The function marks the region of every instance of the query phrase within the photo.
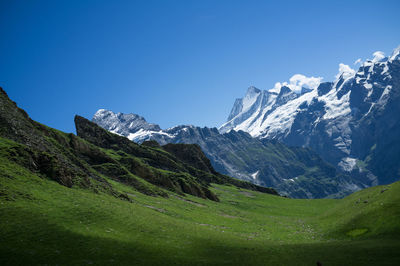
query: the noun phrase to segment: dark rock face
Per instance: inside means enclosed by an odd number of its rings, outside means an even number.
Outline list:
[[[209,159],[205,156],[200,147],[196,144],[189,145],[185,144],[165,144],[162,148],[182,161],[196,168],[209,173],[213,174],[217,174],[217,173],[212,166]]]
[[[75,116],[75,122],[78,136],[86,140],[95,145],[100,147],[117,151],[121,151],[127,154],[125,157],[122,153],[119,162],[131,173],[142,178],[155,185],[178,192],[188,193],[194,195],[205,198],[207,194],[213,200],[218,200],[214,194],[206,188],[206,182],[188,177],[182,173],[189,172],[187,168],[175,158],[169,154],[163,154],[155,149],[148,147],[139,145],[130,141],[126,138],[110,133],[93,123],[80,116]],[[156,169],[171,171],[169,175]],[[144,159],[145,163],[135,159],[135,156]]]
[[[71,144],[71,137],[67,134],[63,135],[40,124],[30,119],[26,112],[16,106],[17,105],[9,99],[5,91],[0,88],[0,136],[25,145],[24,147],[20,146],[16,147],[15,155],[9,154],[24,166],[32,170],[35,170],[63,185],[70,187],[74,184],[84,186],[89,186],[92,175],[89,168],[76,157],[64,151],[64,147],[69,148]]]
[[[273,194],[278,195],[273,189],[259,187],[249,183],[233,179],[229,177],[222,175],[215,171],[210,162],[198,145],[188,144],[170,144],[162,146],[162,150],[152,141],[144,145],[139,145],[131,141],[124,137],[108,132],[94,123],[76,115],[75,122],[78,136],[97,146],[122,152],[141,158],[145,165],[130,157],[122,156],[120,161],[129,171],[153,184],[170,189],[177,189],[182,192],[192,194],[201,197],[207,197],[213,200],[217,200],[217,198],[207,187],[210,183],[227,184],[232,184],[236,186]],[[165,175],[156,169],[171,171],[171,174]],[[149,147],[149,145],[157,147]]]
[[[203,128],[191,126],[178,126],[161,132],[148,132],[145,139],[156,141],[161,144],[164,149],[186,162],[194,163],[198,168],[212,173],[212,169],[225,174],[263,186],[274,187],[282,194],[299,198],[314,198],[342,196],[358,189],[361,184],[353,182],[347,175],[339,173],[334,167],[326,163],[314,152],[308,149],[290,147],[275,141],[261,140],[251,137],[248,133],[232,131],[221,135],[216,128]],[[184,153],[180,154],[175,151],[180,143],[197,144],[190,146],[195,153],[191,156]],[[199,157],[197,151],[201,149],[204,153]],[[126,132],[128,136],[136,131]],[[142,145],[147,145],[148,141],[144,141]],[[186,149],[177,149],[180,153]],[[203,158],[204,154],[210,159]],[[143,140],[142,134],[139,142]],[[119,122],[120,127],[124,125]],[[173,145],[167,143],[178,143]]]
[[[400,61],[398,56],[392,60],[385,60],[381,62],[368,62],[362,65],[354,77],[343,81],[340,87],[335,86],[338,101],[342,99],[348,95],[348,113],[333,119],[321,120],[326,113],[326,103],[320,99],[315,99],[302,111],[297,114],[290,134],[279,139],[291,145],[306,146],[310,147],[332,164],[341,166],[346,165],[346,158],[354,158],[358,163],[352,166],[348,171],[355,178],[367,185],[385,184],[393,182],[400,178],[400,167],[398,163],[400,156],[400,147],[397,140],[400,136],[400,120],[396,114],[400,111]],[[323,91],[330,86],[322,83],[318,91]],[[321,119],[319,123],[315,126],[317,119]]]
[[[158,148],[161,147],[159,143],[158,142],[153,140],[148,140],[150,141],[144,141],[142,144],[142,145],[154,148]]]
[[[152,130],[147,127],[131,128],[122,120],[113,123],[119,127],[111,126],[106,116],[96,115],[93,120],[104,128],[124,136],[138,143],[148,140],[154,140],[163,145],[170,143],[185,143],[198,144],[210,160],[216,170],[229,175],[258,184],[276,187],[280,192],[293,197],[321,197],[343,195],[373,185],[390,183],[400,178],[400,147],[397,140],[400,136],[400,121],[396,115],[400,111],[399,84],[400,47],[388,58],[364,62],[357,72],[342,73],[335,82],[322,83],[315,90],[303,89],[297,94],[285,85],[278,90],[267,91],[249,87],[244,98],[236,100],[226,123],[218,129],[202,128],[191,126],[179,126],[165,130]],[[296,149],[290,147],[308,147],[315,151]],[[276,140],[287,145],[280,144],[270,140]],[[241,130],[251,134],[252,138]],[[318,169],[315,173],[310,169]]]
[[[325,160],[353,177],[354,182],[362,184],[360,188],[373,185],[390,183],[400,179],[400,174],[400,147],[397,140],[400,136],[400,120],[397,115],[400,107],[400,47],[395,49],[390,57],[382,58],[376,58],[363,62],[358,70],[347,70],[339,75],[335,82],[321,83],[317,89],[295,95],[286,86],[281,88],[278,96],[265,104],[258,100],[263,95],[273,94],[268,91],[261,91],[257,94],[251,94],[247,92],[244,98],[236,100],[227,122],[219,128],[222,133],[231,130],[243,130],[260,139],[278,140],[290,146],[309,147],[315,151]],[[239,109],[245,103],[249,104],[248,108]]]
[[[321,83],[318,87],[317,89],[318,93],[318,96],[321,96],[326,94],[332,89],[333,83],[334,82],[323,82],[325,83]]]
[[[364,161],[370,171],[377,176],[380,184],[387,184],[400,179],[400,145],[399,141],[400,137],[400,120],[398,115],[400,112],[400,60],[396,60],[389,64],[389,71],[391,79],[384,79],[384,77],[377,77],[377,83],[384,87],[378,87],[376,95],[373,93],[370,98],[380,97],[378,101],[367,115],[362,116],[359,121],[353,127],[354,134],[352,152]],[[386,94],[385,89],[391,85],[391,90]]]

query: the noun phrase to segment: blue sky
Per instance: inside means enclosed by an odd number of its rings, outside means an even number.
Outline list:
[[[99,0],[75,1],[25,1],[1,0],[0,5],[0,84],[14,101],[28,112],[33,119],[63,131],[74,132],[73,117],[77,113],[90,119],[97,109],[104,108],[119,112],[132,112],[144,116],[149,122],[158,123],[164,128],[180,124],[192,124],[200,126],[218,126],[226,120],[235,99],[243,96],[250,84],[262,89],[271,89],[276,82],[288,81],[294,74],[303,74],[307,76],[324,77],[324,81],[331,81],[337,73],[339,63],[351,65],[358,58],[371,58],[374,51],[380,50],[388,54],[400,44],[400,1],[232,1],[188,1],[103,1]]]

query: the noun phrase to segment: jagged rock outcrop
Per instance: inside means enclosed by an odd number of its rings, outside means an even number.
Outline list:
[[[244,98],[236,100],[226,123],[220,127],[220,132],[227,132],[231,130],[243,130],[255,137],[262,139],[275,139],[292,146],[310,147],[318,153],[322,158],[348,173],[356,180],[367,186],[390,183],[400,178],[400,166],[398,162],[400,155],[400,147],[397,140],[400,136],[400,120],[397,116],[400,104],[400,68],[400,47],[394,50],[390,57],[384,57],[381,52],[374,53],[374,59],[363,62],[357,72],[347,67],[339,74],[334,82],[321,83],[316,89],[304,91],[300,93],[291,92],[288,87],[282,86],[278,95],[277,90],[265,91],[249,89]],[[288,96],[282,101],[280,97],[283,91]],[[273,97],[271,101],[264,101],[260,99]]]
[[[352,181],[348,175],[342,174],[333,167],[325,162],[312,150],[301,148],[291,148],[275,141],[259,140],[242,131],[231,131],[221,135],[216,128],[203,128],[192,126],[177,126],[160,132],[139,130],[141,132],[140,137],[137,131],[124,128],[124,124],[121,120],[118,124],[120,129],[119,134],[128,136],[139,136],[131,140],[141,142],[145,145],[149,145],[149,140],[158,142],[164,149],[175,146],[167,143],[178,143],[197,144],[210,160],[212,166],[219,172],[260,185],[275,188],[282,194],[292,197],[305,198],[338,197],[348,194],[363,187],[362,183]],[[198,161],[200,169],[210,169],[210,166],[203,166],[204,159],[193,157],[192,162]],[[100,115],[96,113],[96,121],[100,120]],[[174,153],[170,148],[169,152]],[[110,123],[101,123],[105,125]]]
[[[176,146],[170,145],[164,148],[157,146],[139,145],[130,141],[124,137],[108,132],[96,124],[76,115],[75,119],[78,136],[62,132],[45,126],[30,119],[26,112],[19,108],[8,97],[4,90],[0,88],[0,141],[8,143],[3,146],[2,154],[7,154],[8,159],[41,176],[54,180],[67,187],[77,186],[97,192],[101,191],[108,193],[125,200],[130,200],[128,196],[121,194],[115,190],[109,181],[112,180],[126,184],[145,194],[155,196],[168,196],[167,190],[181,194],[185,193],[212,200],[218,201],[218,197],[209,188],[210,183],[229,184],[258,191],[277,195],[275,190],[258,186],[222,175],[216,172],[198,146],[181,144]]]
[[[379,54],[363,63],[357,72],[343,65],[342,69],[334,82],[320,83],[321,78],[311,78],[307,80],[309,87],[302,87],[304,76],[295,74],[294,84],[283,83],[268,91],[250,87],[244,98],[236,99],[227,121],[219,128],[201,128],[193,126],[177,126],[163,131],[159,126],[147,123],[142,117],[132,114],[126,115],[101,109],[94,115],[93,120],[105,129],[128,138],[139,143],[152,139],[163,145],[170,143],[197,143],[209,158],[216,170],[238,178],[262,185],[275,186],[281,193],[294,197],[321,197],[341,195],[373,185],[390,183],[400,178],[400,170],[398,162],[400,155],[400,146],[396,140],[400,137],[400,121],[395,115],[400,107],[399,64],[400,60],[398,47],[389,58]],[[311,165],[306,166],[310,157],[307,153],[313,154],[317,160],[311,160]],[[313,153],[308,149],[302,150],[288,147],[309,147],[317,153]],[[324,169],[312,174],[306,169],[316,169]],[[337,170],[324,172],[333,165]],[[282,145],[268,140],[277,140],[287,145]],[[305,178],[302,182],[298,181],[301,176]],[[132,118],[128,123],[124,117]],[[301,154],[293,157],[292,153]],[[276,149],[278,145],[283,152]],[[279,156],[268,156],[274,153]],[[130,126],[139,124],[143,126]]]

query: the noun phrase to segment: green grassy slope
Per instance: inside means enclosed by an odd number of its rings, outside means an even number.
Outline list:
[[[61,265],[82,264],[93,264],[97,265],[122,264],[172,265],[176,264],[195,265],[209,264],[228,265],[315,265],[318,260],[324,265],[395,265],[400,263],[400,182],[361,191],[341,200],[324,199],[320,200],[307,200],[289,199],[224,185],[213,185],[211,189],[219,198],[220,203],[188,195],[182,196],[166,190],[170,198],[146,196],[130,186],[108,179],[113,189],[119,193],[127,195],[129,200],[115,197],[106,192],[89,190],[76,185],[69,188],[39,176],[4,156],[4,152],[16,143],[1,139],[0,180],[0,265],[57,264]]]
[[[47,178],[54,180],[67,187],[77,186],[95,191],[106,191],[110,194],[119,197],[127,198],[126,195],[114,191],[107,178],[126,184],[147,195],[154,195],[169,196],[163,189],[182,194],[185,193],[218,201],[218,197],[208,188],[211,182],[216,183],[233,184],[237,186],[259,191],[276,194],[275,190],[261,187],[245,182],[233,179],[215,172],[207,158],[197,146],[191,145],[176,145],[176,154],[192,159],[188,161],[183,160],[161,148],[136,144],[123,137],[108,132],[84,118],[76,116],[75,120],[78,133],[82,138],[53,129],[32,120],[25,111],[21,109],[9,99],[6,92],[0,87],[0,135],[5,141],[12,140],[16,142],[8,147],[4,147],[4,157],[13,160],[21,166]],[[197,160],[201,160],[201,164],[196,163]]]
[[[83,264],[156,265],[314,265],[319,261],[324,265],[389,265],[400,264],[399,248],[400,244],[400,183],[367,189],[340,200],[305,200],[289,199],[273,195],[274,190],[260,187],[219,174],[213,168],[198,146],[179,144],[160,147],[152,143],[138,145],[125,138],[109,133],[83,118],[76,117],[78,136],[64,133],[37,123],[8,99],[6,94],[0,87],[0,265],[79,265]]]
[[[113,168],[109,170],[109,165],[91,165],[97,170],[109,176],[114,174],[122,166],[132,174],[137,176],[159,187],[162,187],[172,191],[185,193],[215,200],[219,199],[207,188],[209,183],[230,184],[240,187],[267,193],[278,194],[274,189],[259,186],[220,174],[214,170],[209,160],[204,154],[198,145],[192,144],[170,144],[163,146],[147,145],[149,144],[139,145],[131,141],[124,137],[111,133],[100,127],[96,124],[80,116],[75,116],[75,123],[79,139],[86,141],[105,151],[118,165],[113,164]]]

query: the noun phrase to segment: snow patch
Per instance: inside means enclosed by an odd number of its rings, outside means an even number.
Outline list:
[[[249,110],[253,105],[256,101],[261,92],[261,91],[254,87],[249,87],[247,92],[245,96],[242,101],[242,112],[245,112]]]
[[[294,178],[286,179],[286,181],[297,182],[294,180],[296,180],[299,178],[297,177]]]
[[[400,46],[398,46],[393,52],[389,59],[390,63],[391,62],[395,60],[400,58],[399,56],[400,54]]]
[[[251,176],[255,181],[258,176],[259,172],[259,171],[260,170],[256,171],[255,173],[251,174]]]
[[[350,98],[351,91],[348,92],[348,93],[343,96],[339,100],[336,93],[330,93],[325,96],[326,97],[321,97],[320,99],[325,102],[325,112],[326,112],[323,117],[323,119],[334,119],[340,116],[344,116],[350,113],[351,113],[350,104],[349,102]]]
[[[318,96],[317,90],[314,90],[311,92],[303,95],[297,98],[292,100],[285,104],[276,108],[272,113],[268,115],[258,130],[258,132],[263,131],[262,129],[265,129],[263,133],[267,133],[265,137],[273,137],[281,133],[288,134],[296,116],[299,111],[299,106],[304,103],[309,105],[314,97]]]
[[[114,129],[116,130],[110,130],[111,133],[121,136],[124,136],[122,135],[119,133],[118,134],[119,128]]]
[[[127,137],[129,140],[134,141],[139,143],[144,141],[147,140],[152,139],[150,138],[154,135],[161,135],[165,136],[169,138],[173,138],[174,136],[174,135],[167,133],[163,131],[153,131],[149,130],[139,129],[138,131],[134,133],[130,133]]]
[[[388,73],[389,68],[387,62],[386,62],[383,70],[381,74],[383,75],[387,73]]]
[[[369,90],[370,89],[372,89],[372,84],[366,83],[365,82],[364,87]]]
[[[392,88],[392,86],[391,85],[387,85],[384,90],[378,101],[381,104],[385,104],[387,102],[388,96]]]
[[[356,166],[357,159],[349,157],[346,157],[342,159],[338,165],[345,171],[347,172],[351,172]]]

